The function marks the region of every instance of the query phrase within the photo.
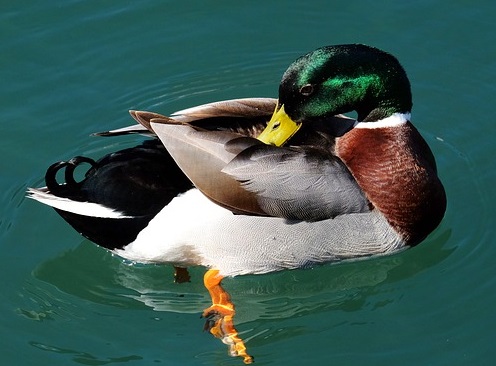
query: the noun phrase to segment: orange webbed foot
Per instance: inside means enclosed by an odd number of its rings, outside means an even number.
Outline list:
[[[223,278],[220,274],[218,270],[208,270],[204,277],[204,282],[205,286],[209,292],[212,299],[212,306],[205,309],[202,316],[207,319],[204,329],[209,331],[213,335],[229,346],[229,352],[231,356],[237,356],[242,357],[245,364],[250,364],[254,362],[253,357],[247,354],[244,342],[238,335],[233,323],[233,318],[235,314],[234,305],[230,299],[230,295],[222,288],[220,284]]]

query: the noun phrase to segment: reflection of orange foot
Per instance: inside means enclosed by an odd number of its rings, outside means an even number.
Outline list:
[[[220,283],[223,278],[220,274],[218,270],[208,270],[204,277],[204,283],[210,294],[212,299],[212,306],[204,310],[203,315],[207,320],[205,326],[205,330],[207,330],[213,335],[229,346],[229,352],[231,356],[238,356],[243,357],[244,364],[249,364],[253,362],[253,357],[247,354],[245,345],[243,341],[238,335],[233,323],[233,318],[235,314],[234,305],[231,301],[228,293],[221,287]]]

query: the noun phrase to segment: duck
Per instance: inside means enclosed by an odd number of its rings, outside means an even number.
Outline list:
[[[111,236],[83,233],[84,225],[71,224],[79,231],[125,259],[138,262],[170,264],[183,271],[190,266],[206,266],[204,283],[212,299],[212,305],[204,311],[209,332],[229,345],[229,354],[242,357],[245,364],[254,361],[233,325],[234,305],[220,283],[224,277],[305,268],[321,264],[391,254],[419,244],[440,224],[446,210],[447,200],[432,151],[411,121],[412,97],[410,82],[398,59],[388,52],[364,44],[345,44],[321,47],[296,59],[283,74],[277,98],[251,98],[222,101],[194,107],[165,116],[154,112],[130,111],[138,125],[99,134],[106,136],[141,133],[152,137],[150,145],[160,158],[149,163],[135,163],[147,169],[147,186],[157,182],[159,189],[151,194],[145,186],[109,193],[112,198],[105,201],[105,196],[81,194],[79,190],[99,191],[120,183],[108,169],[119,157],[106,157],[97,162],[83,158],[53,165],[47,170],[46,187],[29,190],[29,197],[54,207],[62,216],[76,215],[81,220],[143,221],[113,245]],[[75,166],[85,163],[91,165],[84,181],[77,183],[72,176]],[[133,205],[130,194],[145,195],[143,211],[128,211],[125,206]],[[117,154],[127,161],[131,170],[134,153],[141,154],[144,148],[140,146]],[[66,169],[66,182],[60,185],[55,178],[57,170]],[[355,111],[356,119],[343,115]],[[152,211],[150,202],[157,202]]]

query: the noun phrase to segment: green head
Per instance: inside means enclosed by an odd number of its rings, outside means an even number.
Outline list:
[[[278,107],[265,131],[259,136],[260,140],[268,144],[281,145],[294,134],[304,121],[323,120],[327,117],[356,110],[358,121],[371,122],[388,117],[394,113],[410,113],[412,105],[412,100],[409,80],[403,68],[395,57],[388,53],[373,47],[359,44],[350,44],[322,47],[301,57],[291,64],[283,76],[279,89],[279,100]]]
[[[285,106],[285,110],[292,119],[301,121],[354,111],[358,112],[358,121],[372,121],[387,117],[396,112],[405,113],[411,111],[412,103],[410,83],[404,70],[396,58],[388,53],[369,46],[356,44],[322,47],[296,60],[288,69],[283,76],[280,86],[279,93],[280,104]]]

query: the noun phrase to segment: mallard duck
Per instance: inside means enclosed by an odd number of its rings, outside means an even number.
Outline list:
[[[204,281],[214,304],[203,313],[210,320],[209,331],[230,345],[232,354],[242,356],[247,364],[252,361],[233,325],[234,306],[221,286],[222,277],[308,267],[316,264],[391,253],[418,244],[437,227],[444,215],[446,204],[445,190],[438,176],[434,157],[426,142],[410,121],[412,99],[409,79],[395,56],[376,48],[358,44],[322,47],[299,58],[291,64],[282,77],[277,100],[265,98],[226,101],[190,108],[167,117],[151,112],[130,111],[141,126],[112,131],[105,135],[146,132],[157,136],[174,162],[164,161],[181,183],[168,191],[173,192],[157,205],[162,208],[145,219],[147,225],[117,244],[102,244],[128,260],[149,263],[169,263],[179,268],[200,265],[208,268]],[[55,171],[68,163],[50,168],[47,174],[47,188],[30,190],[30,197],[64,211],[93,219],[95,215],[85,210],[77,211],[71,207],[97,206],[102,219],[107,214],[114,220],[136,220],[139,215],[99,197],[95,200],[65,195],[66,188],[76,187],[69,168],[67,185],[54,182]],[[133,188],[121,196],[129,206],[134,203],[125,196],[145,188]],[[339,114],[356,111],[356,121]],[[119,182],[110,175],[105,184],[111,187]],[[156,176],[159,185],[168,180],[165,176]],[[149,170],[163,171],[153,162]],[[90,162],[94,171],[98,164]],[[101,189],[98,183],[92,189]]]

